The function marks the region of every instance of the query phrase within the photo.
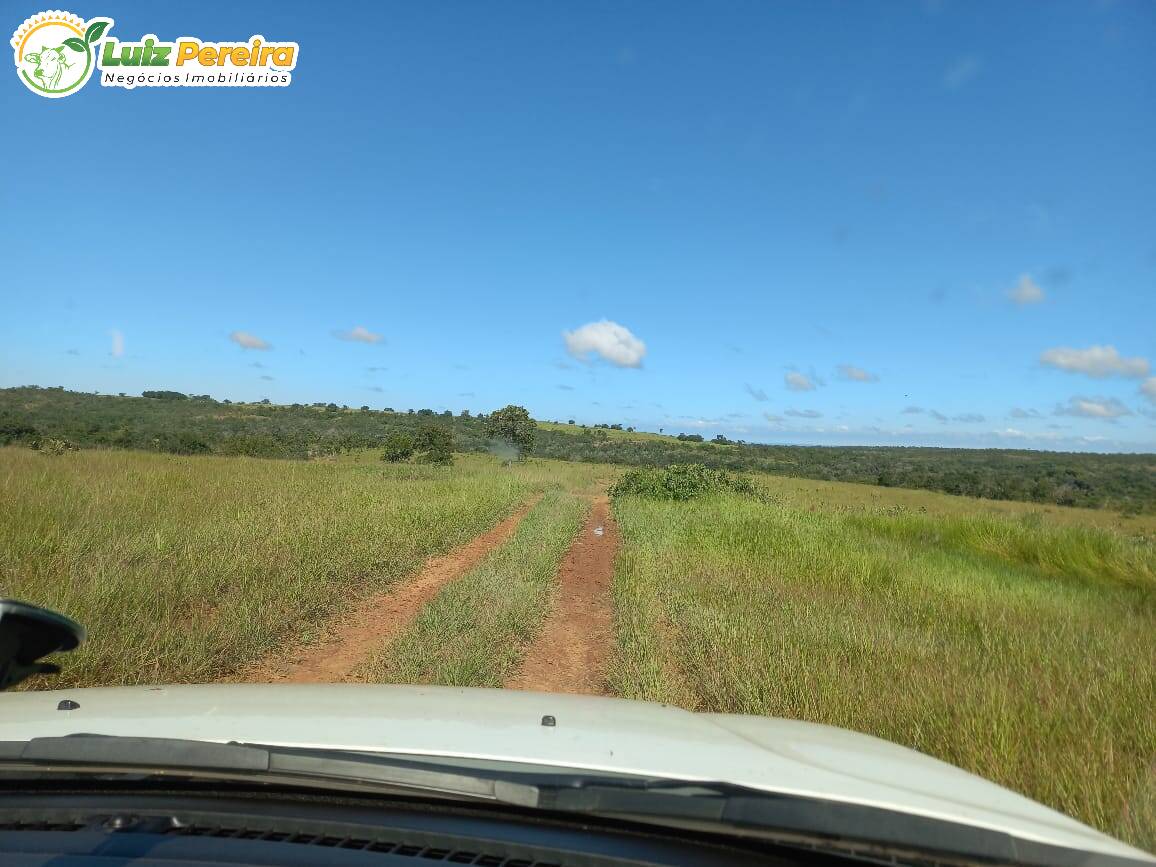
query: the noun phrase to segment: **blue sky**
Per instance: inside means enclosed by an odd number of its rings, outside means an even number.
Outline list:
[[[115,393],[165,387],[223,398],[482,411],[516,401],[538,416],[780,442],[914,444],[1156,451],[1156,3],[556,2],[346,4],[336,17],[309,3],[69,3],[74,14],[115,18],[110,36],[246,41],[254,32],[302,46],[289,88],[101,88],[96,80],[65,100],[32,95],[11,74],[0,90],[4,211],[0,387],[31,383]],[[10,30],[40,8],[7,5]]]

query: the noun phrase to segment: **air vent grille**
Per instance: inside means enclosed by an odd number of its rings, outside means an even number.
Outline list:
[[[409,844],[395,841],[354,837],[327,836],[315,834],[213,826],[189,825],[173,828],[167,833],[178,835],[257,840],[376,852],[452,864],[474,865],[478,867],[563,867],[559,863],[508,857],[465,850]]]

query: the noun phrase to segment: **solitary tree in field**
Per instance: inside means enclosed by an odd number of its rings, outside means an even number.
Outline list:
[[[519,458],[532,451],[536,437],[537,425],[523,406],[508,405],[502,409],[496,410],[487,417],[484,430],[489,437],[512,444],[519,452]]]

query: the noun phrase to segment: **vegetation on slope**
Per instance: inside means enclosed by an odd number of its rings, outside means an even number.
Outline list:
[[[647,434],[564,425],[539,425],[532,445],[536,456],[561,460],[658,467],[697,463],[715,469],[939,491],[959,495],[1070,506],[1106,507],[1129,513],[1156,513],[1156,459],[1151,455],[1083,454],[1027,451],[876,447],[814,447],[698,442]],[[117,447],[186,454],[242,455],[304,459],[384,446],[391,435],[399,433],[418,438],[422,425],[433,423],[449,431],[458,452],[492,452],[510,458],[518,451],[487,433],[487,417],[422,410],[404,413],[345,408],[332,404],[294,405],[232,404],[202,396],[185,399],[112,397],[30,387],[0,390],[0,443],[29,443],[49,438],[86,447]]]

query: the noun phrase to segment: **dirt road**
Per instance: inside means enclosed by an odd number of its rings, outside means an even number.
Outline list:
[[[530,647],[520,671],[506,683],[506,688],[566,693],[607,694],[606,667],[613,644],[612,582],[619,537],[606,496],[594,501],[589,517],[559,567],[559,584],[554,609],[537,640]]]
[[[293,683],[328,683],[346,681],[353,672],[393,637],[402,632],[444,585],[469,571],[488,553],[506,541],[536,502],[536,498],[499,524],[449,554],[434,558],[414,577],[403,581],[389,591],[367,598],[354,609],[341,615],[323,629],[326,637],[320,642],[279,652],[260,661],[229,680],[233,682],[254,683],[284,682]]]

